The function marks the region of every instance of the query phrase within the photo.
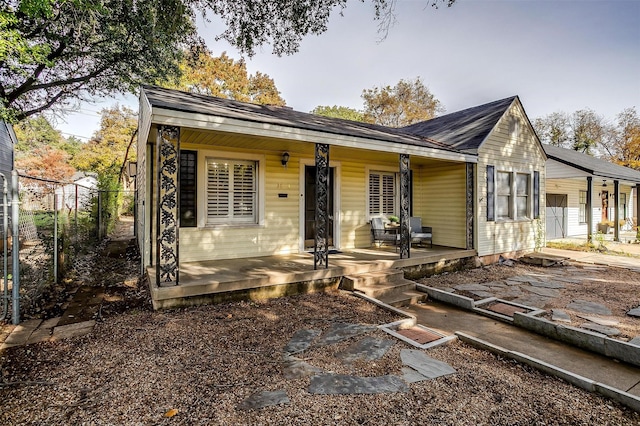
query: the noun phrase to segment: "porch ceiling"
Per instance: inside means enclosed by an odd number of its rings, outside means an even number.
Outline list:
[[[286,151],[295,156],[310,158],[314,157],[314,143],[295,141],[289,139],[249,135],[217,131],[188,128],[182,128],[181,137],[181,147],[186,148],[200,146],[223,147],[244,150],[267,152],[278,152]],[[330,146],[331,158],[338,159],[346,159],[357,158],[364,161],[398,163],[398,153],[362,148],[352,148],[340,146]],[[412,166],[423,167],[442,162],[458,162],[460,161],[437,159],[412,154],[411,159]],[[154,126],[150,134],[150,139],[155,140],[156,129]]]

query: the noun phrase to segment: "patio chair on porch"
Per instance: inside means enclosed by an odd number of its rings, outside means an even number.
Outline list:
[[[393,244],[397,250],[398,244],[399,246],[400,236],[397,231],[397,229],[391,229],[385,228],[382,218],[373,218],[371,221],[371,230],[374,244],[378,243],[378,246],[385,243],[389,244]]]
[[[432,233],[433,235],[432,227],[422,227],[421,217],[410,217],[411,243],[416,244],[422,245],[428,241],[431,248],[432,246]]]

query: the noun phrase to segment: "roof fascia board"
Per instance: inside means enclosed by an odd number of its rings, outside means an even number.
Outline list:
[[[548,156],[549,159],[568,166],[578,170],[580,170],[593,176],[594,177],[604,178],[607,179],[618,180],[619,182],[632,185],[639,184],[640,182],[635,182],[631,180],[627,177],[622,177],[618,175],[605,173],[597,172],[586,167],[581,166],[565,160],[552,156]]]
[[[354,136],[342,135],[278,125],[203,114],[191,113],[161,108],[152,108],[151,124],[169,125],[224,132],[257,136],[271,137],[309,143],[325,143],[337,146],[412,155],[437,159],[461,162],[477,163],[477,156],[473,155],[405,144],[398,142],[391,142]]]
[[[152,119],[152,108],[144,90],[140,91],[139,109],[140,107],[139,121],[138,144],[146,144],[148,140],[149,134],[151,129]]]

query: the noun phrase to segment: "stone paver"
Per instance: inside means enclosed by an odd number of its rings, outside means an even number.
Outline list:
[[[523,286],[522,288],[530,292],[540,296],[552,298],[555,298],[560,296],[560,294],[559,290],[551,288],[538,287],[530,286]]]
[[[430,357],[426,355],[423,351],[410,349],[403,349],[401,352],[401,360],[404,365],[411,368],[423,376],[427,379],[432,379],[438,377],[455,373],[456,371],[448,364]]]
[[[373,394],[386,393],[407,392],[409,389],[406,383],[402,378],[393,375],[389,375],[374,377],[361,377],[338,374],[325,374],[312,377],[311,382],[308,388],[308,392],[314,394]]]
[[[382,358],[387,351],[394,345],[395,341],[388,339],[370,337],[366,337],[349,346],[344,352],[337,354],[337,357],[341,359],[346,363],[350,363],[358,359],[362,359],[368,361],[370,361]]]
[[[561,284],[549,281],[542,281],[544,282],[536,281],[531,281],[529,284],[534,287],[546,288],[551,289],[561,289],[565,288],[565,286]]]
[[[67,338],[83,336],[92,332],[93,328],[95,325],[95,320],[88,321],[60,326],[58,326],[53,329],[53,333],[51,337],[51,341],[56,341]]]
[[[620,331],[618,329],[597,324],[593,323],[584,323],[579,326],[582,328],[593,331],[610,336],[615,336],[620,334]]]
[[[470,293],[474,295],[483,299],[494,297],[495,297],[494,294],[486,291],[479,290],[477,291],[470,291]]]
[[[564,311],[559,309],[553,309],[551,310],[552,316],[552,321],[560,322],[571,323],[571,319],[569,315]]]
[[[533,294],[527,294],[529,295],[524,295],[513,300],[513,302],[527,306],[543,309],[547,303],[550,299],[550,298],[537,295]]]
[[[283,375],[288,379],[296,379],[322,373],[324,373],[323,369],[312,365],[296,357],[290,356],[285,356],[283,359]]]
[[[361,324],[341,323],[337,323],[332,325],[326,333],[320,337],[316,343],[319,346],[323,346],[337,343],[355,336],[373,331],[377,327]]]
[[[52,332],[52,328],[38,328],[31,334],[27,342],[27,344],[33,344],[50,340]]]
[[[245,411],[259,409],[282,404],[286,405],[290,404],[289,398],[284,390],[278,390],[274,391],[263,391],[254,393],[238,405],[238,409]]]
[[[460,285],[454,286],[455,289],[459,291],[488,291],[490,287],[480,284],[462,284]]]
[[[15,327],[11,334],[7,337],[4,343],[11,346],[19,345],[23,345],[27,343],[31,335],[38,327],[42,321],[40,320],[29,320],[23,322]]]
[[[590,314],[603,315],[611,315],[612,313],[609,308],[602,304],[595,302],[588,301],[582,300],[574,300],[568,304],[566,308],[579,312]]]
[[[627,315],[636,317],[640,317],[640,307],[637,307],[632,309],[627,312]]]
[[[630,344],[635,345],[640,347],[640,336],[637,336],[627,342]]]
[[[320,330],[306,329],[296,331],[296,332],[290,340],[285,347],[283,351],[289,354],[295,354],[303,351],[309,348],[312,342],[321,332]]]
[[[576,314],[576,316],[594,323],[604,326],[612,327],[616,326],[620,324],[619,321],[611,319],[607,319],[581,314]]]

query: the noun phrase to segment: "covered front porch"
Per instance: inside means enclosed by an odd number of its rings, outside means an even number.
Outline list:
[[[262,299],[312,291],[320,291],[337,288],[344,276],[397,268],[403,270],[407,279],[456,269],[475,264],[477,251],[434,246],[433,248],[412,248],[411,257],[401,259],[393,248],[365,249],[354,249],[337,252],[330,255],[327,269],[314,269],[314,253],[305,253],[247,258],[180,263],[180,286],[161,287],[156,284],[156,268],[150,265],[146,270],[149,276],[152,300],[155,309],[162,309],[208,303],[247,299]]]

